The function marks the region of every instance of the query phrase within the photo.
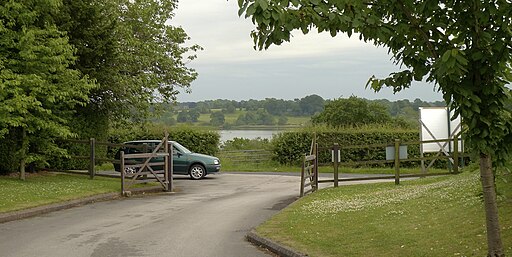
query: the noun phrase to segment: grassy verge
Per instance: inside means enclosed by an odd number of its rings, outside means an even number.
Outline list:
[[[120,183],[119,179],[100,177],[96,177],[91,181],[88,176],[53,173],[40,173],[42,174],[30,175],[26,181],[21,181],[16,177],[0,176],[0,213],[12,211],[44,205],[59,202],[81,198],[103,193],[120,192]]]
[[[232,171],[241,172],[300,172],[301,169],[300,165],[283,165],[276,162],[269,161],[256,163],[257,162],[233,162],[228,159],[230,158],[221,159],[222,167],[222,172],[228,172]],[[395,172],[394,168],[388,168],[384,167],[380,168],[361,168],[343,167],[339,167],[339,173],[364,174],[394,174]],[[400,168],[400,174],[417,174],[421,173],[421,168]],[[333,173],[334,171],[332,166],[322,166],[318,168],[320,173]],[[435,169],[431,168],[428,173],[442,173],[449,171],[445,169]]]
[[[284,210],[256,229],[259,234],[298,250],[311,256],[486,256],[486,232],[483,205],[478,173],[466,172],[459,175],[420,179],[412,181],[405,181],[399,186],[387,183],[345,186],[321,190],[300,200]],[[512,256],[512,181],[512,175],[502,175],[498,180],[500,221],[505,252],[507,256]]]

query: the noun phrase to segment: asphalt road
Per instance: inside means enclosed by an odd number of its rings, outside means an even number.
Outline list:
[[[29,257],[34,256],[89,256],[96,257],[119,256],[159,256],[188,257],[217,256],[256,257],[269,255],[245,241],[244,237],[249,230],[267,219],[295,199],[299,191],[300,177],[283,175],[239,174],[221,174],[198,181],[192,181],[185,177],[181,177],[175,180],[176,193],[144,197],[136,197],[92,204],[56,212],[32,218],[0,224],[0,257],[17,256]]]

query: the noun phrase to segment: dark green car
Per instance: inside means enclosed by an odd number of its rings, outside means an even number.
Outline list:
[[[216,157],[192,152],[188,149],[177,142],[173,141],[169,141],[169,145],[172,146],[173,152],[173,174],[189,175],[194,180],[200,179],[210,174],[220,172],[221,165],[220,164],[220,160]],[[147,145],[146,152],[151,152],[160,144],[161,140],[138,140],[136,141],[129,141],[122,144],[129,145]],[[142,148],[125,147],[118,150],[116,154],[116,159],[120,159],[120,153],[122,150],[126,154],[142,153],[143,152]],[[129,164],[142,163],[144,160],[131,159]],[[162,162],[164,158],[160,157],[161,158],[154,158],[149,162]],[[120,164],[113,164],[116,171],[120,170]],[[163,169],[162,167],[156,168]],[[135,172],[134,170],[129,172]]]

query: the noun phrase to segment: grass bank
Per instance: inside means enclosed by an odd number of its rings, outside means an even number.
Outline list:
[[[256,162],[246,161],[235,161],[221,157],[222,169],[223,172],[228,172],[232,171],[239,172],[301,172],[301,165],[283,165],[273,161]],[[341,174],[345,173],[356,174],[388,174],[390,175],[395,173],[394,167],[367,168],[339,167],[339,173]],[[400,174],[421,174],[421,168],[400,168]],[[335,169],[331,166],[322,166],[318,168],[320,173],[333,173]],[[449,171],[446,169],[437,169],[431,168],[428,173],[442,173]]]
[[[256,229],[259,234],[291,247],[310,256],[486,256],[486,231],[479,176],[477,172],[466,172],[459,175],[404,181],[398,187],[391,183],[384,183],[344,186],[322,190],[299,200]],[[498,178],[499,206],[504,247],[507,256],[512,256],[512,177],[509,173]]]
[[[8,176],[0,176],[0,213],[19,210],[49,204],[87,197],[93,195],[120,191],[120,183],[119,179],[100,177],[96,177],[91,181],[88,176],[45,172],[38,174],[30,174],[25,182],[16,177]]]

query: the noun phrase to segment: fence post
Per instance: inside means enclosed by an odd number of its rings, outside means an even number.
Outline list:
[[[300,193],[300,197],[303,197],[304,195],[304,184],[305,168],[305,159],[306,161],[305,155],[303,158],[301,170],[301,180]]]
[[[144,143],[142,149],[143,153],[147,153],[149,152],[149,148],[147,143]],[[147,180],[147,175],[146,174],[142,175],[142,177],[144,180]],[[148,170],[147,167],[144,167],[144,170],[140,170],[140,172],[144,172]],[[147,184],[147,182],[146,182],[143,184]],[[148,166],[151,164],[146,165]]]
[[[169,151],[170,159],[170,172],[169,170],[170,189],[168,189],[172,192],[174,189],[174,173],[173,175],[174,169],[174,148],[172,144],[170,146],[170,153]]]
[[[120,151],[120,163],[121,181],[121,192],[124,197],[125,194],[125,164],[124,151]]]
[[[394,148],[395,146],[395,184],[398,185],[399,185],[400,181],[400,144],[400,139],[395,139]]]
[[[319,175],[318,168],[318,164],[319,154],[318,143],[315,143],[315,151],[314,168],[314,173],[315,171],[314,180],[315,186],[314,190],[317,191],[318,189],[318,179]]]
[[[90,138],[90,158],[89,173],[90,179],[93,179],[95,174],[95,138]]]
[[[167,183],[165,188],[167,192],[171,192],[171,188],[169,176],[169,171],[170,165],[169,167],[170,159],[171,157],[169,153],[169,148],[168,133],[166,130],[165,134],[165,138],[164,151],[167,155],[164,158],[164,181]]]
[[[458,144],[459,138],[458,140],[458,135],[455,135],[454,138],[454,147],[453,151],[454,165],[454,170],[453,168],[454,173],[458,173],[459,171],[459,161],[458,148]]]
[[[334,163],[333,162],[334,168],[334,187],[338,187],[339,183],[339,176],[338,178],[339,170],[339,152],[338,152],[340,148],[338,143],[334,143],[333,150],[334,151],[333,155]]]

